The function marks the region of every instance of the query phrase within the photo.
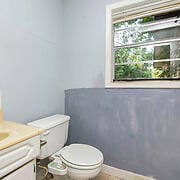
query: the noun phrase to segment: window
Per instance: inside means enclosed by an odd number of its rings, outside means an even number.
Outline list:
[[[120,5],[117,4],[107,7],[107,52],[106,56],[107,60],[106,67],[106,87],[151,87],[180,88],[180,2],[173,0],[164,0],[156,1],[158,0],[151,1],[150,5],[148,1],[139,0],[136,4],[128,4],[124,0]]]

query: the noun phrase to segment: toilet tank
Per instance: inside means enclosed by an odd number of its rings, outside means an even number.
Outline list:
[[[50,156],[54,153],[58,151],[64,146],[67,141],[68,134],[69,122],[70,117],[69,116],[57,114],[57,115],[52,116],[34,121],[33,121],[27,124],[30,126],[32,126],[44,129],[44,133],[42,134],[41,135],[41,142],[44,142],[44,146],[43,144],[41,147],[40,154],[37,158],[39,159],[43,159]],[[45,142],[46,142],[48,143],[45,144]]]

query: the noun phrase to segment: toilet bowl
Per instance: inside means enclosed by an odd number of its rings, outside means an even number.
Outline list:
[[[50,156],[53,161],[48,164],[48,168],[49,172],[55,175],[63,175],[67,174],[71,178],[77,180],[87,180],[96,177],[99,173],[101,169],[103,162],[103,155],[101,151],[94,147],[89,145],[83,144],[72,144],[68,146],[64,146],[67,140],[68,133],[69,121],[70,117],[63,115],[56,115],[49,117],[28,123],[28,125],[41,128],[46,131],[41,135],[41,144],[40,154],[37,159],[44,159]]]
[[[68,174],[72,179],[85,180],[90,179],[96,177],[99,173],[100,172],[103,161],[103,156],[101,152],[97,149],[91,146],[83,144],[72,144],[70,145],[65,147],[51,156],[51,157],[55,158],[53,159],[55,160],[48,165],[49,172],[50,172],[57,175],[63,175]],[[51,166],[56,162],[58,166],[59,164],[59,170],[57,167],[55,171],[55,169]]]

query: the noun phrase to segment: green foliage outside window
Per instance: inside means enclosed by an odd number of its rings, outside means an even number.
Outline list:
[[[154,16],[148,16],[150,17],[141,18],[124,22],[116,23],[114,26],[115,33],[118,32],[118,39],[115,35],[114,40],[114,46],[120,48],[115,48],[114,52],[115,64],[115,79],[119,80],[122,79],[137,79],[135,78],[146,79],[167,78],[172,76],[170,69],[170,62],[162,62],[158,63],[152,61],[158,58],[158,60],[165,59],[170,59],[170,45],[163,45],[159,47],[156,47],[152,45],[146,46],[123,47],[123,45],[139,43],[145,42],[152,41],[156,40],[160,33],[157,31],[153,31],[146,32],[138,31],[138,24],[140,27],[142,23],[152,22],[156,21]],[[131,29],[128,27],[135,27],[134,29],[132,28]],[[161,34],[164,33],[162,29]],[[144,61],[150,61],[148,62],[142,62]]]

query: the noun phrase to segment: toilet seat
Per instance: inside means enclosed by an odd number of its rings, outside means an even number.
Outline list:
[[[65,147],[55,154],[54,156],[59,157],[63,163],[72,168],[79,169],[94,169],[102,165],[103,161],[103,154],[97,149],[96,148],[89,145],[81,144],[72,144],[70,145]]]
[[[61,158],[61,161],[67,166],[74,169],[82,170],[86,170],[95,169],[102,165],[102,163],[96,164],[98,165],[84,166],[73,164]]]

